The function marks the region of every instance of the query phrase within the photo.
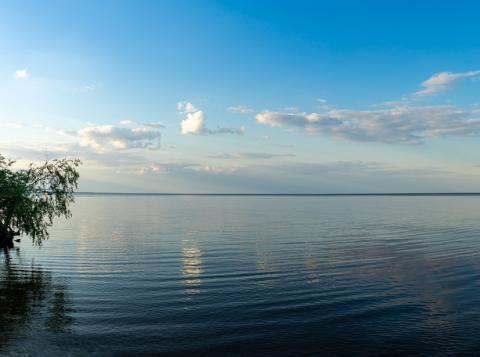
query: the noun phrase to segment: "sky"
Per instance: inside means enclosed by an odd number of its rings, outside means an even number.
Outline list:
[[[16,160],[18,169],[30,162],[61,157],[78,157],[83,160],[79,190],[115,192],[222,193],[360,193],[389,192],[480,192],[480,27],[478,23],[479,3],[472,1],[266,1],[231,0],[125,1],[6,1],[0,0],[0,154]]]

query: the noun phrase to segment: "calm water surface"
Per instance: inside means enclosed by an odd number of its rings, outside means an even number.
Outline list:
[[[51,239],[39,250],[26,239],[7,256],[0,253],[0,354],[23,355],[79,355],[205,354],[337,355],[426,354],[474,354],[480,350],[480,196],[425,197],[372,197],[112,196],[78,197],[70,221],[58,220],[51,232]]]

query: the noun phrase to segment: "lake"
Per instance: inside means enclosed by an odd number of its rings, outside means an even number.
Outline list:
[[[208,196],[85,195],[77,197],[71,220],[57,220],[51,230],[51,238],[40,248],[34,247],[26,236],[7,256],[0,252],[0,354],[23,355],[133,355],[156,354],[320,355],[443,354],[474,354],[480,349],[480,196]]]

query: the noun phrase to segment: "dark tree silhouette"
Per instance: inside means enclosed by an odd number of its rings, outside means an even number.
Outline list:
[[[74,201],[73,193],[77,187],[79,176],[77,168],[81,163],[79,159],[58,159],[47,161],[40,165],[31,164],[25,169],[14,170],[13,166],[14,161],[8,160],[0,155],[0,248],[13,247],[13,236],[24,234],[30,236],[35,244],[40,244],[43,240],[48,238],[48,229],[51,225],[54,217],[64,216],[68,218],[72,215],[68,205]]]

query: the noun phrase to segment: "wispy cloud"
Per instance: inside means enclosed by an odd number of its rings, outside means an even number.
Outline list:
[[[30,75],[30,74],[27,69],[19,69],[15,71],[15,78],[22,79],[28,78]]]
[[[324,111],[328,110],[332,110],[336,108],[328,102],[326,99],[322,98],[317,98],[318,106],[318,108]]]
[[[195,166],[191,167],[192,170],[198,172],[217,175],[222,174],[232,174],[238,171],[238,168],[232,167],[222,167],[207,165],[198,165],[200,166]]]
[[[141,126],[154,128],[158,129],[165,128],[165,126],[159,122],[143,122],[127,119],[119,121],[120,126],[121,125],[139,125]]]
[[[0,128],[11,129],[20,129],[25,128],[26,125],[22,122],[9,122],[1,123],[0,121]]]
[[[153,162],[149,164],[140,168],[137,172],[138,174],[143,175],[152,174],[156,175],[175,174],[190,173],[194,172],[198,173],[215,175],[228,174],[232,174],[238,171],[240,169],[237,167],[232,167],[218,166],[206,165],[191,163],[163,163]]]
[[[211,155],[207,158],[230,160],[234,159],[251,159],[255,160],[260,159],[269,159],[281,157],[293,157],[296,155],[290,154],[277,154],[258,152],[238,152],[234,153],[226,153],[215,155]]]
[[[204,112],[196,107],[190,102],[182,101],[177,104],[177,109],[179,113],[185,115],[185,117],[181,123],[181,133],[185,135],[195,135],[208,134],[212,135],[219,134],[232,134],[243,135],[244,131],[245,131],[244,127],[236,128],[225,128],[219,127],[216,129],[207,129],[205,122],[206,121]]]
[[[480,70],[473,71],[469,71],[460,73],[442,72],[435,74],[426,80],[421,84],[423,89],[419,91],[414,93],[415,96],[425,96],[434,95],[444,91],[448,89],[453,83],[462,78],[475,77],[480,75]]]
[[[234,113],[251,113],[255,111],[253,109],[243,105],[239,105],[237,106],[231,106],[227,108],[227,111]]]
[[[179,112],[183,112],[192,113],[199,111],[199,109],[197,108],[191,103],[187,101],[181,101],[177,103],[177,109]]]
[[[148,166],[142,167],[137,171],[138,174],[143,175],[150,173],[157,174],[163,174],[168,172],[168,166],[164,165],[155,162],[151,162]]]
[[[216,129],[207,129],[205,133],[208,134],[214,135],[219,134],[226,134],[243,135],[245,132],[245,128],[246,127],[242,126],[238,128],[223,128],[219,127]]]

